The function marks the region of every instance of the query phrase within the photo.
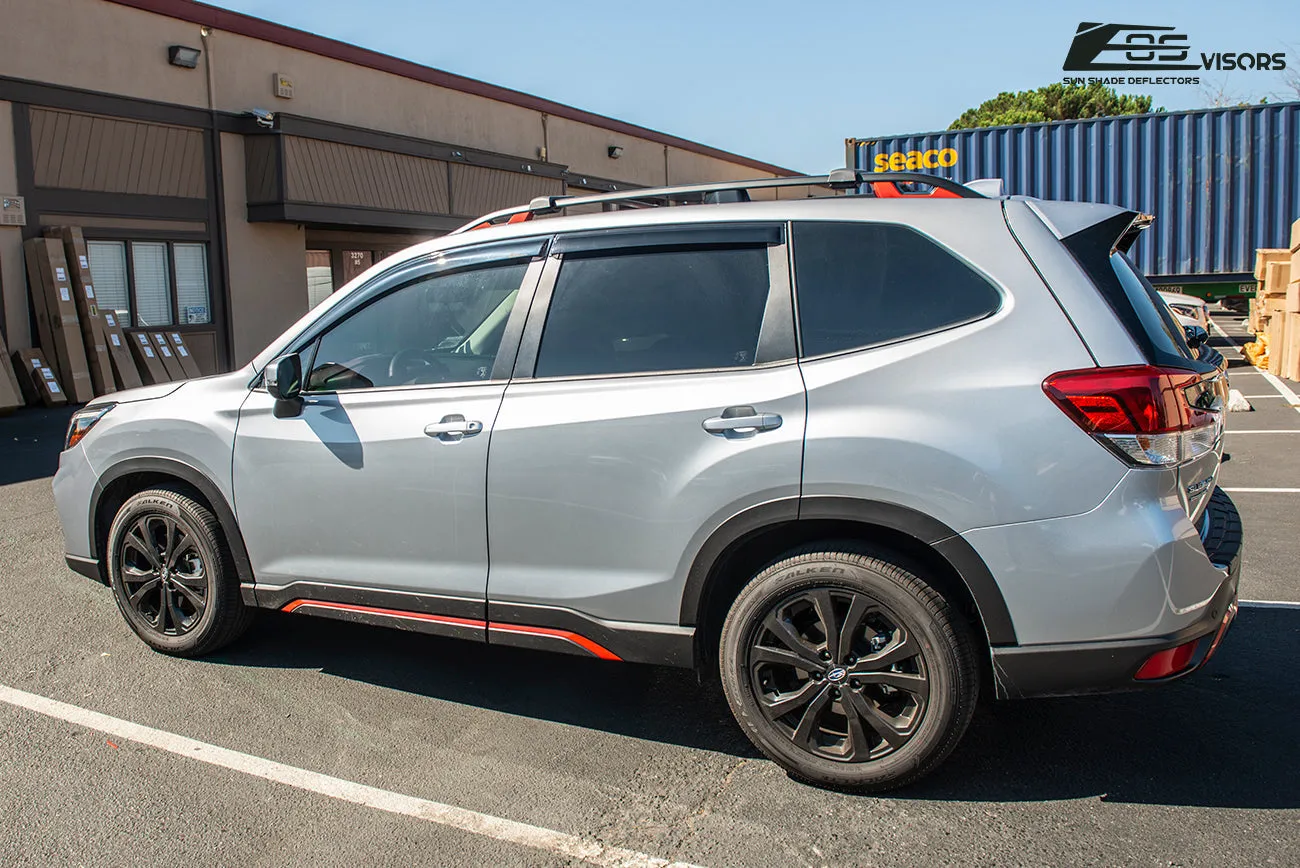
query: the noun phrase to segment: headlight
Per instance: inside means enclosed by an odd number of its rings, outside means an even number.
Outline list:
[[[114,407],[116,403],[108,403],[85,408],[76,412],[71,418],[65,439],[65,450],[72,448],[79,443],[100,419]]]

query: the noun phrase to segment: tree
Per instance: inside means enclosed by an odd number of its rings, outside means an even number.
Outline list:
[[[1119,95],[1114,89],[1100,84],[1080,85],[1054,83],[1034,90],[1018,92],[1003,92],[974,108],[966,110],[948,129],[952,130],[1086,118],[1147,113],[1152,111],[1152,96]]]

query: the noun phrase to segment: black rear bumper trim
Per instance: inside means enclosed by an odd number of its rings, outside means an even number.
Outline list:
[[[1205,662],[1231,605],[1237,600],[1242,550],[1242,525],[1237,509],[1226,493],[1216,489],[1207,506],[1208,521],[1202,542],[1212,564],[1225,571],[1225,578],[1198,620],[1173,634],[1134,640],[992,648],[992,655],[998,698],[1020,698],[1114,692],[1162,684],[1189,675]],[[1169,678],[1138,682],[1133,676],[1151,655],[1198,639],[1191,665]]]

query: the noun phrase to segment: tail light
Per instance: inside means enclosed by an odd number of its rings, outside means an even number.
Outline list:
[[[1147,366],[1080,369],[1052,374],[1043,383],[1044,392],[1085,431],[1134,466],[1173,466],[1195,458],[1215,448],[1223,430],[1221,391],[1214,380],[1185,370]]]

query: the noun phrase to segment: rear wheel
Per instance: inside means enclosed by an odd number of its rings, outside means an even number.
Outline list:
[[[129,626],[150,646],[167,654],[189,657],[207,654],[237,639],[251,622],[252,611],[241,602],[237,577],[219,522],[208,508],[179,490],[158,488],[138,493],[126,500],[114,518],[108,534],[107,558],[110,582],[117,603]]]
[[[886,553],[817,550],[795,554],[761,571],[738,595],[723,626],[719,656],[722,683],[734,715],[756,746],[795,777],[820,785],[863,791],[882,791],[912,782],[938,766],[957,744],[969,724],[978,695],[978,668],[970,630],[945,599],[900,559]]]

